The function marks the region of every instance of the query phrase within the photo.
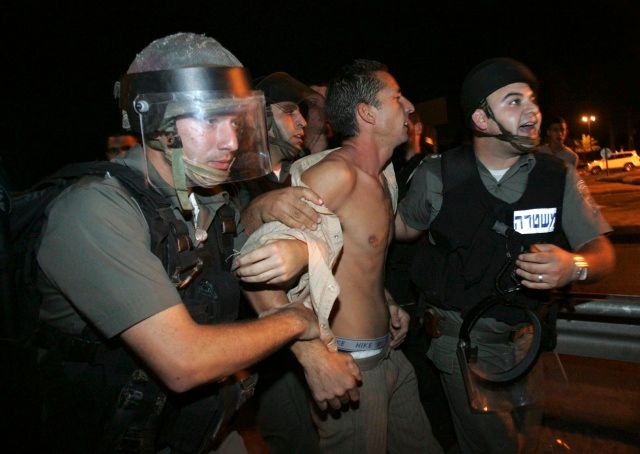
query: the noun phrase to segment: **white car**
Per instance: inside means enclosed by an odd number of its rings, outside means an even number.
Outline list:
[[[640,169],[640,158],[635,150],[631,151],[612,152],[606,163],[604,158],[588,162],[586,165],[586,171],[594,175],[596,175],[607,169],[616,170],[632,171],[636,168]]]

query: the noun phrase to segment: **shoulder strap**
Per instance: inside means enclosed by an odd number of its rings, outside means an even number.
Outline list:
[[[117,178],[120,183],[127,189],[140,205],[146,218],[148,218],[147,208],[151,208],[154,212],[160,208],[169,207],[170,205],[163,196],[149,187],[142,173],[123,165],[111,163],[102,163],[108,165],[101,165],[94,168],[95,173],[107,173]]]
[[[234,253],[234,240],[237,230],[235,219],[235,211],[229,204],[225,204],[217,210],[213,223],[218,240],[218,244],[223,260],[223,267],[226,271],[230,270],[232,260],[230,258]]]
[[[136,200],[140,202],[141,207],[152,205],[157,207],[170,205],[165,200],[163,196],[152,190],[148,186],[142,173],[127,166],[120,164],[107,161],[92,161],[94,162],[72,163],[60,169],[36,185],[36,188],[45,185],[64,179],[78,178],[87,175],[104,175],[108,174],[116,177],[121,184],[127,189]]]
[[[443,191],[446,194],[449,189],[455,188],[463,184],[474,175],[477,166],[472,146],[461,146],[461,147],[448,151],[442,154],[441,162]]]

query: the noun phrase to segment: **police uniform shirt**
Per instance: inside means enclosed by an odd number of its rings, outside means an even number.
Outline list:
[[[585,183],[577,174],[574,168],[567,167],[566,180],[563,202],[562,228],[572,248],[576,250],[586,243],[612,230],[602,215],[596,203],[591,196]],[[408,194],[399,204],[399,212],[404,222],[409,226],[418,230],[427,230],[441,208],[443,199],[440,155],[431,155],[426,157],[414,174]],[[530,153],[521,157],[498,182],[484,165],[476,159],[481,180],[490,194],[508,203],[516,202],[525,191],[529,174],[536,164],[535,153]]]
[[[86,177],[59,196],[50,206],[47,223],[38,255],[39,264],[46,277],[38,282],[43,295],[42,320],[66,333],[80,333],[85,325],[84,319],[88,319],[105,337],[110,338],[151,316],[182,302],[174,284],[170,280],[161,262],[150,250],[150,235],[146,220],[136,201],[124,190],[116,178]],[[212,220],[217,209],[229,200],[225,192],[210,196],[198,196],[200,213],[199,225],[206,229]],[[175,191],[149,165],[149,177],[156,190],[167,197],[179,219],[183,219]],[[139,147],[132,150],[127,158],[115,161],[144,173],[143,151]],[[193,241],[194,228],[191,222],[187,222]]]

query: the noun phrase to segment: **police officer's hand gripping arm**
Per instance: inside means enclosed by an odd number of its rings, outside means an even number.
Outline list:
[[[179,392],[186,391],[198,385],[223,378],[256,362],[274,352],[288,342],[296,339],[307,340],[317,338],[319,333],[317,320],[312,311],[301,305],[291,305],[268,316],[252,322],[214,325],[200,325],[194,322],[184,306],[179,304],[154,315],[123,332],[121,337],[140,357],[144,358],[149,366],[170,389]]]
[[[358,386],[362,379],[359,369],[350,355],[331,351],[326,347],[331,339],[320,339],[294,343],[290,348],[304,369],[306,379],[315,401],[322,410],[329,405],[337,410],[346,402],[359,400]],[[236,259],[236,273],[245,283],[286,283],[298,276],[308,263],[307,247],[305,243],[293,240],[282,240],[268,244]],[[247,291],[245,294],[255,309],[262,314],[267,313],[275,308],[286,306],[289,302],[284,291],[275,288],[258,291]],[[282,274],[276,270],[281,269]]]
[[[243,210],[241,221],[248,234],[252,233],[264,223],[277,220],[292,228],[307,229],[315,229],[320,221],[320,216],[303,200],[306,199],[318,205],[324,202],[310,189],[302,187],[289,187],[267,192],[257,197]]]

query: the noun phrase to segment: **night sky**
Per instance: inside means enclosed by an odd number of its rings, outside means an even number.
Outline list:
[[[15,190],[26,186],[66,163],[102,158],[106,135],[120,127],[117,104],[112,95],[113,83],[125,72],[136,53],[154,39],[180,31],[204,33],[215,38],[234,53],[256,78],[280,69],[307,83],[328,80],[336,69],[356,57],[373,58],[387,64],[408,98],[417,103],[446,95],[451,109],[457,109],[457,97],[464,74],[483,59],[506,55],[523,61],[534,70],[541,82],[540,102],[543,115],[563,115],[575,137],[587,130],[578,120],[583,112],[598,116],[591,133],[603,144],[627,145],[629,132],[640,147],[640,2],[623,0],[569,2],[429,1],[261,1],[257,0],[124,2],[103,0],[99,2],[3,2],[1,7],[4,102],[2,110],[3,141],[0,147],[1,165]]]

